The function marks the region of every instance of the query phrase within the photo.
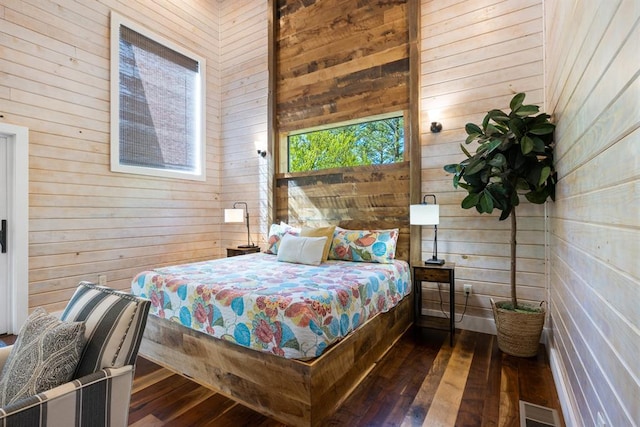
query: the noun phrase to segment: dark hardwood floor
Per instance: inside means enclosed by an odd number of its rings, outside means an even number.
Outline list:
[[[542,346],[537,357],[528,359],[506,356],[498,350],[495,336],[467,331],[457,331],[454,348],[449,347],[448,332],[412,327],[381,360],[332,417],[322,424],[329,426],[496,426],[519,426],[519,400],[556,409],[562,418],[558,399],[549,364]],[[131,399],[129,425],[137,426],[284,426],[280,422],[273,420],[167,370],[139,356]]]

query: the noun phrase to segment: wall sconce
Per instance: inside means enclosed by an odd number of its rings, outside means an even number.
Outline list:
[[[433,225],[435,233],[434,238],[434,250],[432,258],[425,261],[425,265],[442,265],[446,262],[442,259],[438,259],[437,248],[437,226],[439,223],[439,206],[436,201],[436,196],[432,194],[425,195],[421,204],[414,205],[410,205],[410,225]],[[427,204],[427,197],[433,197],[433,204]]]
[[[258,247],[250,241],[249,215],[248,210],[248,206],[246,202],[234,202],[232,209],[224,209],[224,223],[240,223],[244,220],[246,221],[247,233],[247,245],[239,245],[238,248],[253,248]],[[244,205],[244,209],[237,208],[238,205]]]
[[[430,129],[432,133],[439,133],[442,129],[442,124],[439,122],[431,122],[431,124]]]
[[[259,156],[264,158],[265,156],[266,158],[267,152],[266,150],[262,150],[258,149],[257,152]]]

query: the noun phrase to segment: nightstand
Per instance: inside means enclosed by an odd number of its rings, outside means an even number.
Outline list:
[[[430,320],[438,318],[422,315],[422,282],[448,283],[449,287],[449,318],[450,344],[452,347],[455,333],[455,263],[449,263],[442,265],[426,265],[422,263],[412,263],[413,277],[413,283],[415,295],[415,324],[422,327],[432,327]]]
[[[256,246],[254,247],[242,248],[236,247],[238,248],[227,248],[227,257],[231,257],[249,254],[252,253],[259,253],[260,251],[260,247]]]

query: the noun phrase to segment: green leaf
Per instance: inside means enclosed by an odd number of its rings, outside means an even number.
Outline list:
[[[494,122],[504,124],[508,123],[509,117],[507,114],[500,110],[496,109],[494,109],[489,112],[487,116],[491,118]]]
[[[539,180],[538,185],[543,185],[541,184],[545,183],[551,172],[551,168],[548,166],[547,166],[542,169]]]
[[[476,125],[472,123],[467,123],[465,127],[466,133],[469,135],[475,134],[479,134],[479,135],[483,134],[482,129]]]
[[[494,184],[495,185],[487,186],[487,190],[493,199],[494,207],[498,209],[503,210],[507,208],[508,204],[508,200],[506,197],[506,191],[502,185]]]
[[[477,139],[482,135],[475,133],[473,134],[468,135],[466,139],[465,138],[465,143],[468,144],[469,144]]]
[[[471,158],[472,156],[466,148],[461,144],[461,146],[460,144],[461,149],[467,157],[467,158]]]
[[[488,162],[488,164],[494,167],[501,168],[506,164],[506,158],[502,153],[498,153]]]
[[[529,137],[525,135],[521,140],[520,144],[521,146],[521,150],[524,155],[528,154],[533,150],[534,146],[534,141]]]
[[[480,195],[475,193],[471,193],[463,199],[461,203],[461,207],[464,209],[468,209],[477,205],[480,198]]]
[[[545,150],[545,144],[543,140],[537,137],[533,137],[535,138],[532,138],[534,145],[533,151],[537,152],[538,153],[543,153]]]
[[[483,192],[480,196],[479,204],[480,204],[483,213],[492,213],[493,209],[493,202],[491,198],[483,191]]]
[[[486,163],[483,159],[475,159],[477,160],[473,162],[469,164],[469,165],[465,171],[465,175],[472,175],[480,171],[485,167]]]
[[[517,139],[519,139],[523,136],[524,132],[524,123],[521,118],[514,117],[508,122],[509,130],[514,134]]]
[[[516,187],[519,190],[528,190],[530,189],[528,181],[524,178],[522,177],[517,178]]]
[[[500,139],[493,139],[487,144],[487,148],[486,150],[487,154],[491,153],[497,148],[501,146],[502,142],[502,140]]]
[[[517,116],[522,117],[526,117],[532,114],[535,114],[539,112],[539,107],[535,105],[523,105],[515,112]]]
[[[506,219],[510,216],[512,209],[512,207],[507,207],[509,208],[504,209],[501,214],[499,220],[501,221]]]
[[[510,108],[513,112],[514,111],[518,110],[522,104],[525,98],[525,93],[517,93],[512,99],[510,103]]]
[[[535,135],[545,135],[553,133],[554,129],[555,129],[555,125],[551,123],[543,123],[533,126],[529,131],[529,132]]]
[[[458,184],[460,187],[470,192],[473,190],[473,187],[463,182],[460,182],[459,180]]]
[[[486,135],[491,136],[497,134],[501,134],[500,130],[495,126],[491,124],[488,124],[486,127],[486,132],[485,130]]]
[[[549,193],[548,189],[544,188],[542,189],[537,191],[533,191],[525,194],[526,199],[530,202],[532,203],[539,204],[543,204],[547,199],[549,195]]]
[[[455,163],[453,164],[448,164],[444,166],[444,170],[449,173],[455,174],[459,172],[460,168],[461,169],[459,164]]]

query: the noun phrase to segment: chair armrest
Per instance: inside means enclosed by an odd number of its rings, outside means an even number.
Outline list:
[[[0,424],[7,427],[29,425],[45,425],[49,427],[63,427],[77,425],[90,425],[94,426],[107,425],[114,427],[126,427],[128,423],[129,406],[134,369],[133,365],[126,365],[119,368],[106,368],[34,396],[26,398],[0,409]],[[40,424],[35,420],[43,420]]]
[[[12,345],[10,346],[0,347],[0,372],[4,366],[13,346]]]

